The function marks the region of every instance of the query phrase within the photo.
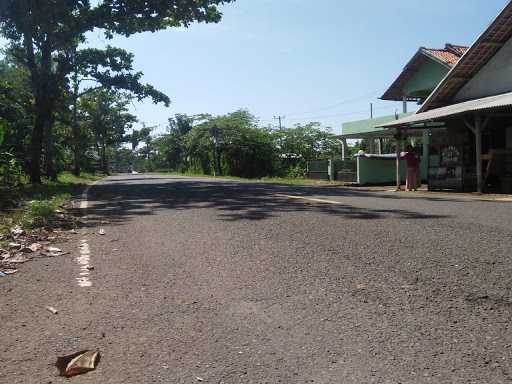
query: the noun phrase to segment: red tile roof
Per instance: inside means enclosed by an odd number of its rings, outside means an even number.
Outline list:
[[[477,40],[452,69],[425,102],[419,110],[418,113],[445,106],[450,105],[457,94],[497,53],[508,40],[512,39],[512,1],[507,4],[503,10]]]
[[[421,47],[418,51],[405,67],[399,77],[394,82],[381,98],[383,100],[403,100],[403,87],[426,60],[435,60],[442,63],[450,68],[455,66],[464,53],[469,49],[465,46],[446,44],[444,48],[427,48]],[[417,98],[413,98],[408,101],[418,101]]]
[[[462,55],[467,51],[468,47],[452,45],[447,43],[444,49],[427,48],[423,48],[426,53],[431,55],[446,64],[452,67],[457,63]]]

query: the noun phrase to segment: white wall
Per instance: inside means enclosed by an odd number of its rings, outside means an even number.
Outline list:
[[[501,94],[503,93],[512,92],[512,39],[510,39],[486,65],[459,91],[455,98],[455,101],[463,101]]]

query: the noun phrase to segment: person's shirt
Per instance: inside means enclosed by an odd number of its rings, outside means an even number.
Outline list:
[[[416,153],[412,152],[407,152],[402,158],[406,161],[407,167],[408,168],[416,168],[419,166],[420,160],[419,156]]]

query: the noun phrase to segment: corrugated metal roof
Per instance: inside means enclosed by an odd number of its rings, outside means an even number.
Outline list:
[[[342,136],[348,136],[346,135],[356,136],[360,134],[370,134],[375,133],[377,134],[382,132],[382,129],[376,128],[380,126],[389,122],[398,120],[396,115],[387,115],[389,116],[374,117],[376,118],[347,122],[342,125]],[[406,114],[399,114],[398,119],[411,115],[412,113]]]
[[[444,107],[417,114],[397,120],[393,122],[381,125],[382,128],[390,128],[408,126],[421,123],[429,122],[465,114],[472,112],[486,112],[505,109],[512,107],[512,92],[504,94],[473,100]]]
[[[473,76],[489,62],[509,39],[512,38],[512,2],[509,2],[502,11],[470,48],[466,51],[462,57],[441,82],[421,107],[419,112],[424,112],[431,109],[441,107],[450,103],[456,95]]]

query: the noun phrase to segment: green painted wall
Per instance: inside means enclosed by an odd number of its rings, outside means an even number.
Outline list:
[[[405,85],[403,89],[404,93],[411,97],[417,97],[424,98],[428,97],[450,70],[447,67],[433,60],[429,60],[424,62]]]
[[[357,157],[358,171],[358,183],[362,185],[383,184],[387,184],[394,185],[396,182],[396,160],[381,159],[361,157]],[[420,167],[421,171],[421,176],[423,180],[427,180],[427,159],[422,158]],[[401,161],[401,176],[402,184],[405,184],[406,170],[405,161]]]

